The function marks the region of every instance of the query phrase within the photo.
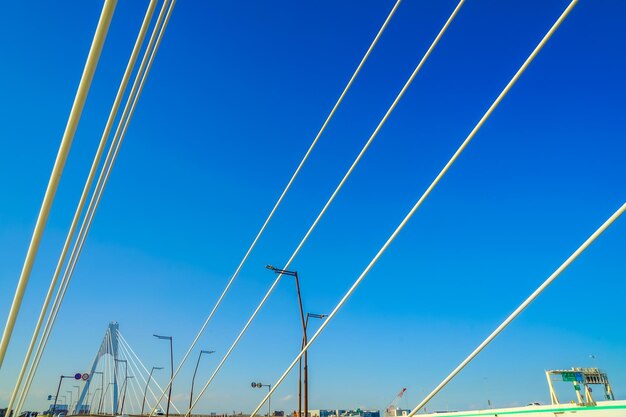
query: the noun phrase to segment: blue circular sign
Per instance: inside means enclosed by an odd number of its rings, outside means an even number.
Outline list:
[[[80,380],[82,378],[82,374],[80,373],[76,373],[74,376],[74,377],[76,380]]]

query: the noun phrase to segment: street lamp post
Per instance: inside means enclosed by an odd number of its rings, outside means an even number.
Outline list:
[[[265,386],[268,387],[268,392],[272,391],[271,390],[271,384],[263,384],[259,382],[258,383],[252,382],[251,385],[252,388],[261,388]],[[268,417],[271,417],[271,394],[268,398]]]
[[[77,389],[77,401],[76,406],[77,408],[79,397],[80,399],[80,386],[74,385],[73,387]],[[78,410],[75,409],[75,414],[78,414]],[[70,402],[72,402],[71,399]],[[69,414],[69,409],[68,412]]]
[[[304,403],[305,417],[308,417],[308,350],[304,352],[304,388],[305,392],[304,399]],[[305,321],[304,334],[301,347],[302,351],[308,342],[308,338],[307,334],[309,317],[310,318],[324,319],[327,315],[323,314],[307,313]],[[302,356],[299,361],[300,369],[300,374],[302,374]]]
[[[105,391],[101,398],[103,398],[105,398],[109,388],[111,385],[115,385],[114,384],[113,382],[109,382]],[[102,407],[103,403],[102,399],[101,399],[100,406],[101,407]],[[101,408],[98,411],[98,414],[102,413],[101,412]],[[112,412],[113,414],[113,411]]]
[[[160,370],[164,368],[160,367],[157,367],[153,366],[150,372],[148,380],[147,380],[143,398],[142,403],[141,416],[143,416],[145,402],[147,391],[149,384],[152,375],[154,370]]]
[[[309,315],[311,317],[317,317],[322,315],[307,314],[306,320],[304,314],[298,275],[297,271],[292,271],[279,269],[271,265],[266,265],[266,268],[278,274],[293,276],[295,280],[299,306],[303,333],[303,341],[302,348],[307,344],[307,334],[306,329]],[[300,362],[300,371],[298,391],[299,392],[298,403],[298,417],[302,417],[302,385],[304,385],[304,417],[308,417],[308,382],[307,355],[307,351],[304,354],[304,383],[302,379],[302,370],[301,359]]]
[[[53,405],[52,414],[54,415],[56,411],[56,409],[57,401],[59,397],[59,393],[63,378],[73,378],[73,376],[65,376],[61,375],[57,390],[55,397],[55,400]],[[7,410],[7,415],[9,415],[10,417],[11,410]]]
[[[102,402],[103,395],[104,381],[104,373],[99,371],[96,371],[92,374],[97,375],[95,374],[100,374],[101,376],[101,382],[100,393],[101,395],[99,401],[98,409],[99,409]],[[92,398],[92,404],[95,397],[95,393],[94,391],[94,395]]]
[[[197,362],[192,379],[190,395],[189,409],[191,410],[192,404],[193,391],[195,379],[201,357],[203,353],[210,354],[215,353],[215,351],[201,350],[198,358]]]
[[[126,375],[124,383],[124,389],[121,406],[120,413],[121,414],[123,415],[123,411],[125,399],[127,388],[128,383],[128,379],[134,378],[135,377],[131,375],[131,376]]]
[[[73,404],[73,392],[70,390],[65,391],[68,393],[69,393],[70,399],[70,401],[68,405],[68,415],[71,414],[71,407]]]
[[[90,415],[92,413],[91,409],[96,398],[98,391],[100,391],[101,397],[100,395],[100,399],[102,398],[102,394],[103,394],[102,388],[97,388],[94,392],[92,398],[91,397],[91,402],[89,405],[89,411]]]
[[[119,362],[123,362],[125,365],[125,383],[128,376],[127,370],[127,360],[119,359],[114,359],[116,363]],[[118,409],[117,411],[117,409],[113,412],[117,414]],[[117,367],[117,364],[116,365]],[[119,394],[119,391],[118,392]]]
[[[153,335],[153,336],[159,339],[163,339],[171,341],[170,342],[170,354],[171,374],[170,381],[172,381],[173,377],[173,340],[172,336],[162,336],[154,334]],[[168,398],[166,410],[166,417],[169,417],[169,413],[171,398],[172,387],[173,383],[170,383],[169,386]]]

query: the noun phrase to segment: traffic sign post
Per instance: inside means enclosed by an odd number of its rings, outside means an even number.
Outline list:
[[[84,381],[87,381],[89,379],[89,375],[88,373],[84,373],[81,375],[81,379]]]

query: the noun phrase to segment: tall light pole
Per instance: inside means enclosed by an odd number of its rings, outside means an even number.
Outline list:
[[[170,357],[171,361],[170,362],[171,374],[170,381],[172,381],[173,377],[173,340],[172,336],[162,336],[154,334],[153,335],[153,336],[159,339],[169,340],[170,342]],[[169,386],[168,398],[166,410],[166,417],[169,417],[169,413],[171,398],[172,387],[173,383],[170,383]]]
[[[300,289],[299,283],[299,279],[297,271],[292,271],[279,269],[271,265],[266,265],[266,268],[272,271],[277,274],[286,275],[294,277],[296,285],[298,299],[300,312],[303,335],[303,339],[306,340],[306,323],[303,308]],[[305,417],[308,417],[308,391],[307,380],[305,376],[304,383],[304,405]],[[301,411],[301,407],[302,377],[299,380],[299,397],[298,401],[299,405],[299,416],[297,417],[302,417]]]
[[[68,378],[74,378],[74,376],[65,376],[61,375],[57,390],[55,397],[55,400],[53,406],[52,412],[53,416],[56,412],[56,409],[57,401],[59,397],[59,393],[62,382],[63,379]],[[10,417],[12,410],[8,410],[7,409],[6,414]]]
[[[215,353],[215,351],[201,350],[199,355],[192,379],[190,395],[190,403],[189,408],[191,411],[192,403],[193,391],[195,379],[201,357],[203,353],[210,354]]]
[[[125,379],[124,385],[124,389],[121,406],[120,413],[121,414],[123,415],[123,411],[125,399],[127,388],[128,383],[128,379],[134,378],[134,376],[129,376],[127,375]]]
[[[141,416],[143,416],[145,401],[148,387],[154,370],[160,370],[164,368],[162,367],[157,367],[153,366],[150,372],[149,377],[146,383],[145,391],[144,392],[144,396],[142,401]]]
[[[80,386],[74,385],[73,387],[77,389],[77,406],[78,404],[78,400],[80,397]],[[74,410],[76,415],[78,412],[78,410]],[[71,402],[72,402],[71,398],[70,401]],[[68,412],[69,414],[69,409]]]
[[[125,365],[125,382],[126,380],[128,375],[127,370],[127,360],[119,359],[114,359],[115,363],[116,362],[115,366],[117,367],[117,362],[123,362]],[[117,414],[117,410],[118,412],[117,408],[115,411],[114,409],[114,413]],[[119,395],[119,390],[118,393]]]
[[[92,374],[97,375],[95,374],[100,374],[101,376],[101,381],[100,394],[101,394],[98,406],[98,410],[100,408],[100,404],[102,403],[104,383],[104,373],[99,371],[96,371]],[[95,397],[95,391],[94,393],[94,397],[92,397],[92,404]],[[89,411],[91,412],[91,408]]]
[[[271,391],[271,384],[263,384],[259,382],[258,383],[252,382],[251,385],[252,388],[261,388],[265,386],[268,387],[268,392]],[[271,394],[268,398],[268,417],[271,417]]]
[[[68,394],[69,392],[70,400],[70,401],[68,405],[68,415],[71,414],[71,407],[73,403],[73,392],[70,390],[67,391]]]
[[[91,402],[89,405],[89,413],[92,414],[92,410],[93,404],[96,398],[98,391],[100,391],[101,397],[100,395],[100,399],[102,398],[102,394],[103,394],[102,388],[97,388],[94,392],[92,397]]]
[[[308,350],[304,352],[304,384],[305,392],[304,399],[305,417],[308,417]],[[313,318],[322,319],[328,316],[324,314],[307,313],[305,321],[305,328],[301,348],[302,351],[308,342],[308,338],[307,334],[309,318]],[[300,374],[302,374],[302,356],[299,362],[300,367]],[[302,378],[302,376],[299,377]]]
[[[105,398],[109,388],[111,385],[115,385],[114,384],[113,382],[109,382],[105,391],[102,397],[103,398]],[[100,408],[103,404],[103,401],[101,399],[100,406]],[[98,414],[102,413],[101,412],[101,409],[99,409]],[[112,410],[112,414],[116,411]]]

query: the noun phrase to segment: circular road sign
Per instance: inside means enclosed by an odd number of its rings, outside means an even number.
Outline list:
[[[83,373],[81,377],[83,381],[87,381],[89,378],[89,374],[87,373]]]
[[[76,373],[74,376],[74,377],[76,380],[80,380],[82,378],[82,374],[80,373]]]

